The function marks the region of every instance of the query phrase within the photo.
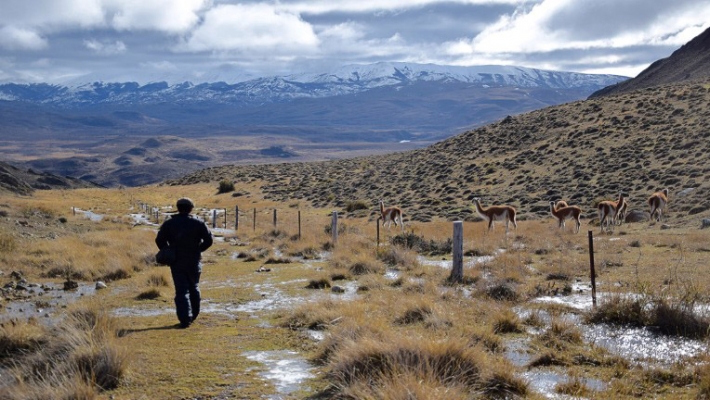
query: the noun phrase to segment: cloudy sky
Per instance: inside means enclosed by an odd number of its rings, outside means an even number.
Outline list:
[[[224,0],[0,0],[0,82],[24,82],[77,83],[96,80],[149,82],[165,80],[170,82],[226,80],[231,83],[248,78],[304,72],[318,72],[344,65],[391,61],[469,66],[490,64],[511,65],[556,70],[634,76],[654,61],[667,56],[710,26],[710,0],[306,0],[241,1]]]

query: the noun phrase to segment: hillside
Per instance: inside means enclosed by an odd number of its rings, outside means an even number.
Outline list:
[[[91,182],[78,179],[71,177],[63,177],[44,172],[36,172],[31,169],[27,170],[18,168],[4,162],[0,162],[0,192],[9,192],[22,195],[29,195],[36,189],[44,190],[57,189],[96,188],[101,186]]]
[[[582,207],[588,219],[596,215],[594,206],[600,200],[614,198],[621,190],[630,197],[630,209],[647,210],[646,200],[651,193],[666,187],[670,190],[670,222],[693,221],[710,214],[709,187],[705,178],[710,170],[710,130],[707,122],[710,116],[710,80],[703,83],[671,85],[570,103],[503,119],[496,123],[458,135],[427,148],[394,154],[325,162],[250,166],[230,166],[206,169],[166,183],[179,185],[228,179],[237,182],[263,180],[262,190],[269,199],[288,202],[307,201],[318,207],[344,208],[349,201],[362,200],[370,204],[373,214],[379,199],[402,206],[409,220],[426,221],[436,217],[449,219],[472,218],[471,199],[480,195],[483,204],[510,204],[518,207],[522,218],[548,216],[550,200],[565,199]]]
[[[678,49],[668,57],[655,62],[633,79],[617,83],[595,92],[591,97],[595,97],[613,94],[618,94],[655,86],[700,80],[710,77],[710,28]]]

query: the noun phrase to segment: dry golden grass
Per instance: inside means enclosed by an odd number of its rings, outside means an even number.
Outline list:
[[[661,379],[663,375],[646,376],[624,361],[584,342],[577,328],[562,321],[566,313],[584,313],[559,306],[528,303],[531,298],[564,288],[576,282],[589,283],[588,235],[559,231],[553,219],[520,220],[518,229],[506,235],[499,224],[490,233],[483,222],[464,223],[465,284],[448,284],[449,267],[423,263],[416,251],[390,244],[396,233],[383,231],[378,249],[373,221],[367,218],[343,218],[344,229],[333,248],[325,228],[330,222],[329,210],[309,208],[304,202],[297,208],[263,199],[256,183],[245,190],[253,194],[248,199],[217,195],[212,185],[69,192],[55,202],[47,201],[57,194],[39,192],[36,198],[6,200],[9,218],[0,219],[0,231],[14,247],[11,252],[0,250],[0,258],[10,270],[19,270],[34,280],[54,269],[88,281],[126,273],[113,283],[115,290],[100,294],[106,310],[146,307],[166,310],[164,314],[146,317],[139,314],[117,318],[123,334],[116,342],[131,349],[133,362],[118,388],[106,392],[122,400],[150,394],[155,398],[228,397],[243,392],[248,397],[274,396],[277,390],[265,383],[256,372],[260,366],[241,355],[248,350],[298,349],[317,362],[318,376],[297,397],[307,397],[334,384],[338,395],[362,398],[396,397],[403,387],[428,398],[460,398],[493,397],[516,393],[534,398],[516,376],[520,369],[507,363],[505,349],[510,339],[529,339],[532,359],[555,353],[570,376],[589,377],[611,382],[606,391],[588,396],[686,398],[707,392],[707,371],[697,369],[698,379],[679,389],[683,371],[674,372],[675,379]],[[193,198],[199,206],[233,208],[236,201],[243,210],[240,229],[204,254],[203,295],[218,310],[270,298],[266,288],[273,285],[284,296],[309,302],[292,301],[294,307],[260,312],[202,313],[196,325],[185,331],[175,330],[168,269],[152,267],[154,228],[136,226],[124,216],[137,199],[159,205],[170,205],[182,194]],[[688,227],[663,230],[644,224],[628,224],[616,228],[614,235],[595,235],[595,255],[600,298],[630,292],[674,306],[706,303],[710,278],[703,272],[709,258],[708,231]],[[377,354],[398,364],[409,353],[435,361],[448,351],[463,360],[470,356],[487,366],[471,386],[445,377],[462,375],[431,373],[438,363],[427,361],[425,368],[387,367],[369,377],[343,377],[345,369],[368,360],[367,354]],[[410,223],[407,229],[427,240],[444,243],[452,234],[451,221],[434,220],[430,223]],[[358,295],[341,301],[328,291],[304,289],[310,280],[324,280],[332,284],[353,281]],[[105,220],[97,223],[71,213],[72,205],[106,215]],[[510,286],[515,301],[490,299],[489,288]],[[118,358],[86,347],[77,358],[83,365],[96,358]],[[270,265],[270,273],[254,271],[279,252],[292,263]],[[31,208],[56,207],[52,219],[37,213],[24,217],[24,202]],[[304,329],[318,329],[326,335],[318,344],[305,339]],[[174,353],[190,354],[185,369],[193,375],[175,371],[171,366],[184,361]],[[139,302],[135,297],[151,289],[162,293],[158,299]],[[295,214],[300,209],[304,221],[301,239],[296,238]],[[395,280],[383,276],[387,267],[396,267],[399,277]],[[270,218],[274,207],[279,209],[279,226],[275,229]],[[82,384],[64,383],[56,387],[70,387],[81,397]],[[322,254],[329,258],[301,263],[299,258]],[[255,255],[253,262],[231,257],[235,253]],[[24,386],[24,393],[31,393],[29,386],[41,389],[46,384],[38,381]],[[259,210],[256,230],[250,224],[254,207]],[[451,259],[449,254],[424,257],[430,260]],[[13,225],[16,218],[25,219],[31,227]],[[521,308],[530,312],[524,319],[518,315]],[[378,384],[365,384],[370,377]],[[341,371],[333,376],[325,371]]]
[[[47,329],[43,336],[45,341],[41,348],[24,348],[22,354],[17,354],[7,372],[14,379],[5,389],[5,398],[12,399],[47,398],[74,398],[89,399],[97,397],[98,392],[116,389],[127,371],[131,354],[117,342],[117,327],[115,321],[105,313],[94,308],[90,309],[77,308],[69,312],[65,320],[54,329]]]

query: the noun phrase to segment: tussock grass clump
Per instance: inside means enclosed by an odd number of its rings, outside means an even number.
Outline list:
[[[524,332],[520,319],[516,313],[509,309],[507,309],[498,314],[493,323],[493,331],[497,334],[516,333],[520,333]]]
[[[407,232],[391,237],[391,245],[409,249],[410,249],[422,254],[426,254],[431,256],[451,254],[453,247],[453,243],[450,237],[440,241],[433,239],[427,239],[412,232]]]
[[[527,366],[529,368],[541,367],[552,366],[566,366],[570,363],[564,358],[560,357],[557,353],[547,352],[538,356],[534,359],[529,362]]]
[[[483,353],[458,341],[451,340],[434,342],[424,339],[401,338],[397,340],[377,341],[366,338],[347,345],[340,349],[330,366],[329,376],[337,391],[336,396],[363,392],[374,393],[390,392],[396,388],[402,388],[400,384],[390,385],[403,376],[407,376],[412,387],[405,393],[409,393],[413,390],[420,390],[426,393],[436,392],[448,394],[450,389],[456,398],[466,393],[470,396],[475,393],[486,393],[493,397],[504,397],[520,395],[527,393],[527,385],[501,368],[486,371],[490,365]]]
[[[645,326],[655,327],[661,334],[674,335],[700,339],[710,336],[710,318],[696,311],[694,301],[685,301],[679,300],[673,301],[655,296],[639,298],[634,298],[618,296],[614,296],[589,312],[585,318],[588,323],[605,323],[640,327]]]
[[[381,274],[385,272],[385,267],[377,260],[371,258],[363,257],[359,257],[351,262],[348,268],[349,272],[355,275],[377,274]]]
[[[45,341],[44,345],[36,349],[30,349],[21,355],[14,357],[12,366],[6,372],[13,378],[4,388],[3,399],[25,399],[74,398],[89,399],[96,398],[99,392],[116,388],[125,376],[130,356],[128,352],[117,344],[116,337],[117,331],[115,321],[105,313],[93,308],[85,308],[72,311],[56,328],[47,328],[43,334]]]
[[[644,299],[625,296],[615,295],[603,301],[596,307],[591,310],[585,316],[586,323],[604,323],[640,327],[647,324],[645,312],[646,303]]]
[[[468,341],[471,346],[475,346],[480,345],[488,351],[492,353],[499,353],[505,351],[505,345],[503,339],[497,335],[487,326],[476,326],[473,331],[464,333],[469,337]]]
[[[350,344],[341,349],[331,365],[329,375],[337,387],[346,387],[359,382],[369,382],[380,387],[382,378],[388,376],[397,376],[401,373],[410,372],[422,377],[433,377],[442,382],[455,382],[472,388],[477,387],[480,382],[482,359],[481,355],[472,349],[452,341],[440,342],[432,342],[405,338],[393,341],[377,341],[367,338],[354,343]]]
[[[147,280],[147,284],[150,286],[159,287],[165,287],[169,286],[170,283],[167,277],[163,274],[154,273],[149,276]]]
[[[322,278],[318,279],[314,279],[310,280],[308,284],[304,288],[311,289],[323,289],[332,287],[330,281],[326,278]]]
[[[394,320],[394,323],[400,325],[408,325],[423,322],[429,316],[433,313],[433,310],[429,304],[420,304],[409,308],[405,310],[403,314],[399,317]]]
[[[100,279],[108,282],[126,279],[130,278],[130,273],[126,269],[122,268],[117,268],[112,271],[105,273]]]
[[[565,350],[571,345],[579,345],[583,343],[583,337],[579,328],[574,324],[570,322],[554,319],[549,328],[539,335],[538,339],[547,347],[558,350]]]
[[[138,294],[136,297],[137,300],[153,300],[161,297],[161,292],[156,288],[151,288],[149,289],[144,291]]]
[[[311,303],[303,305],[294,310],[288,314],[280,325],[293,330],[303,329],[324,330],[334,325],[340,321],[342,315],[339,313],[335,303],[330,300],[326,300],[318,303]]]
[[[0,326],[0,360],[20,353],[30,352],[36,350],[47,341],[44,335],[44,328],[36,323],[31,322],[6,322]]]
[[[414,269],[420,267],[420,264],[417,257],[417,254],[407,248],[399,246],[389,246],[377,252],[377,258],[389,266],[395,267],[399,267],[407,269]]]
[[[500,301],[517,301],[520,297],[516,290],[516,286],[510,282],[499,282],[499,283],[492,285],[485,290],[486,295],[492,299]]]
[[[498,398],[505,399],[519,397],[525,397],[530,394],[527,383],[514,375],[513,369],[502,366],[493,370],[484,377],[483,388],[483,392],[490,398]]]
[[[17,247],[15,239],[12,235],[5,233],[0,233],[0,253],[9,253],[14,251]]]
[[[559,383],[555,386],[555,392],[557,393],[575,397],[576,398],[581,397],[585,397],[589,396],[592,392],[579,377],[574,377],[574,378],[565,382]]]
[[[381,290],[387,286],[389,282],[384,277],[380,275],[370,274],[361,277],[358,281],[358,291],[370,291]]]
[[[327,326],[331,331],[320,344],[316,355],[313,360],[316,364],[324,365],[331,361],[343,347],[366,338],[370,338],[371,340],[386,341],[391,333],[385,322],[375,318],[374,320],[370,320],[368,324],[364,324],[360,321],[356,319],[346,319],[338,320],[338,324]]]
[[[695,373],[686,369],[678,368],[665,369],[657,368],[656,368],[645,371],[643,375],[644,380],[655,385],[668,385],[676,387],[685,387],[696,383],[697,377]]]
[[[659,300],[654,303],[652,311],[651,325],[658,327],[660,332],[669,335],[677,335],[694,338],[704,338],[710,335],[710,319],[697,313],[694,309],[694,303],[685,303],[681,301],[672,302],[665,300]]]

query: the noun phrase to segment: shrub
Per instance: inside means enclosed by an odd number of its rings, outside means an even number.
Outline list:
[[[218,193],[219,194],[227,193],[232,192],[235,190],[235,186],[233,182],[228,180],[223,180],[219,182]]]
[[[356,200],[354,201],[350,201],[346,203],[346,208],[344,209],[348,212],[351,212],[359,210],[365,210],[369,208],[368,204],[365,201],[361,200]]]

